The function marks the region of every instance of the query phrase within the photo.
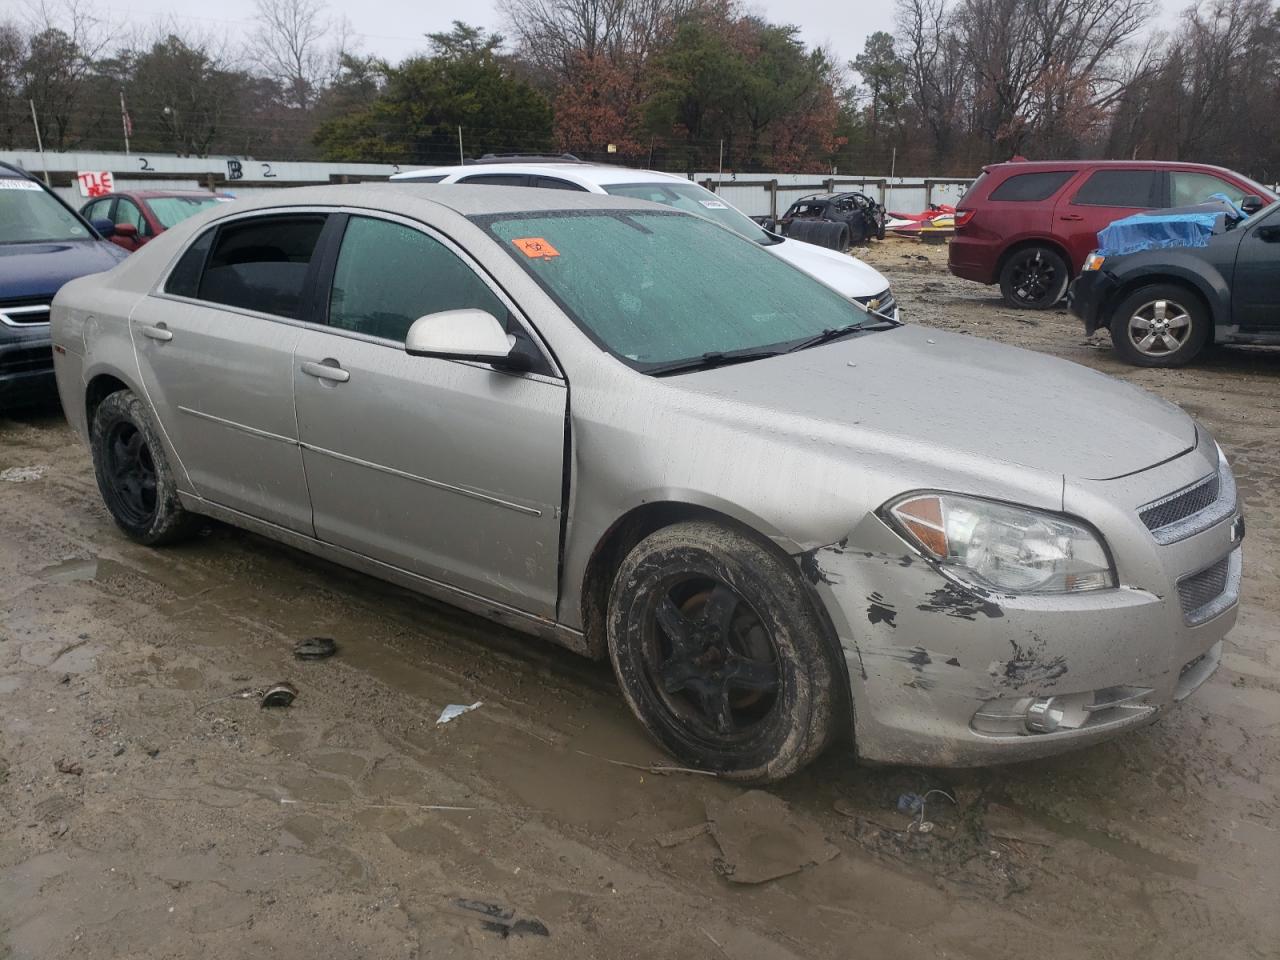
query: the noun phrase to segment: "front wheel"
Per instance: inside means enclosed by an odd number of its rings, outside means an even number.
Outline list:
[[[1009,305],[1026,309],[1050,309],[1064,297],[1070,279],[1068,265],[1060,254],[1048,247],[1035,246],[1021,249],[1012,254],[1001,269],[999,280],[1002,296]]]
[[[1151,284],[1136,290],[1117,306],[1112,316],[1110,328],[1114,349],[1121,358],[1134,365],[1150,367],[1172,367],[1184,365],[1196,357],[1210,339],[1211,325],[1208,310],[1202,302],[1186,288],[1173,284]]]
[[[715,523],[698,521],[679,524],[653,533],[634,548],[621,565],[610,593],[607,645],[626,702],[653,737],[683,763],[737,780],[764,782],[786,778],[812,761],[835,736],[841,676],[834,646],[793,565],[743,533]]]
[[[181,506],[174,478],[158,436],[142,400],[129,390],[122,390],[105,397],[96,409],[91,425],[90,444],[96,479],[103,499],[116,524],[131,538],[146,545],[159,545],[177,541],[192,533],[197,520]]]

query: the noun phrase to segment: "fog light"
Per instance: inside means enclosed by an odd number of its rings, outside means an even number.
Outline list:
[[[1055,706],[1055,697],[1034,699],[1026,710],[1026,728],[1033,733],[1051,733],[1058,729],[1063,719],[1064,714],[1063,710]]]

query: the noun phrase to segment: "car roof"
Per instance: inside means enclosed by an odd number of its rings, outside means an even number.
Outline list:
[[[601,186],[660,181],[692,182],[681,176],[663,172],[592,163],[504,163],[498,164],[473,164],[433,167],[408,171],[395,175],[391,179],[398,182],[409,181],[419,177],[461,174],[505,175],[516,174],[538,175]]]
[[[1057,161],[1039,160],[1035,161],[1021,160],[1013,160],[984,166],[983,170],[1013,173],[1044,171],[1080,170],[1088,168],[1163,169],[1187,169],[1212,171],[1238,177],[1239,173],[1224,167],[1198,163],[1174,161],[1134,160],[1069,160]]]
[[[241,200],[227,206],[227,215],[242,213],[247,210],[288,207],[351,206],[410,213],[416,208],[442,207],[466,217],[492,214],[570,210],[614,210],[627,209],[672,211],[667,207],[628,198],[562,190],[520,187],[416,183],[404,181],[291,188]]]
[[[104,198],[120,196],[145,199],[168,198],[216,198],[221,195],[205,190],[122,190],[108,194]]]

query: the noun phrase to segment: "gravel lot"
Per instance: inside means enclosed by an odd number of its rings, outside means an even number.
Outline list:
[[[1090,343],[1066,311],[1022,315],[1002,305],[994,292],[949,277],[943,249],[889,240],[866,255],[890,276],[910,320],[1049,352],[1127,378],[1178,403],[1213,429],[1234,462],[1249,521],[1243,606],[1221,670],[1199,693],[1153,727],[1087,752],[1013,767],[964,772],[859,767],[837,753],[767,794],[645,767],[663,759],[628,714],[605,667],[220,525],[185,547],[156,552],[127,543],[106,517],[86,454],[54,412],[0,421],[0,468],[37,467],[0,483],[0,957],[549,957],[562,958],[1091,957],[1259,958],[1280,956],[1280,598],[1280,350],[1224,348],[1190,370],[1142,372],[1117,363],[1105,335]],[[909,832],[896,797],[933,788],[951,791],[958,804],[934,795],[926,807],[932,833]],[[340,653],[319,663],[294,660],[293,643],[315,634],[336,639]],[[301,691],[289,709],[260,710],[255,692],[280,679]],[[435,724],[445,704],[483,704],[445,726]],[[1068,417],[1106,417],[1084,397]],[[812,861],[804,870],[763,883],[744,883]]]

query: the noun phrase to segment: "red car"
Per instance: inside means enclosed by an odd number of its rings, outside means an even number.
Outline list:
[[[81,208],[81,214],[101,233],[126,250],[134,251],[163,231],[219,202],[229,201],[234,198],[202,191],[131,191],[113,193],[104,197],[93,199]]]
[[[1115,220],[1149,209],[1188,206],[1206,201],[1213,194],[1222,193],[1250,213],[1276,200],[1273,192],[1232,170],[1199,164],[1145,161],[1013,161],[987,166],[957,205],[954,236],[949,245],[949,270],[957,276],[985,284],[999,283],[1004,300],[1012,305],[1032,309],[1050,308],[1061,300],[1071,279],[1078,275],[1088,254],[1097,247],[1097,233]]]

